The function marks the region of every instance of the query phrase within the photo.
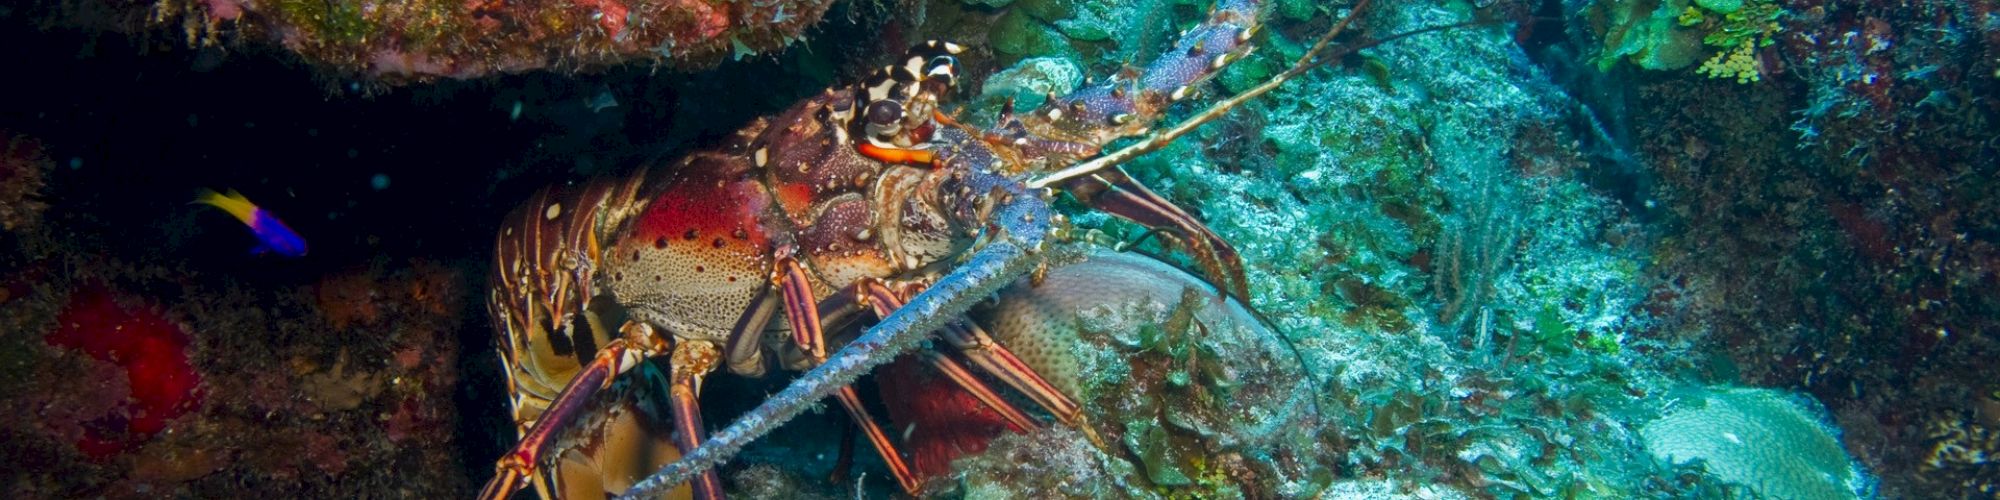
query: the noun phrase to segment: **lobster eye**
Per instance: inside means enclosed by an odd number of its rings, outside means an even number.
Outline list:
[[[866,112],[866,117],[870,124],[886,125],[894,123],[902,117],[902,108],[900,104],[893,101],[882,100],[871,103]]]
[[[934,57],[928,63],[925,79],[943,79],[947,86],[951,85],[955,79],[956,73],[957,61],[955,57],[947,55]]]

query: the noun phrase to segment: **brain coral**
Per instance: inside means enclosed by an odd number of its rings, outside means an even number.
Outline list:
[[[1754,489],[1761,497],[1779,499],[1812,499],[1859,498],[1858,491],[1866,489],[1867,480],[1816,411],[1806,409],[1782,392],[1762,389],[1720,388],[1701,392],[1698,402],[1678,401],[1679,406],[1642,428],[1641,435],[1647,450],[1657,458],[1678,464],[1694,460],[1704,460],[1707,470],[1716,477]]]

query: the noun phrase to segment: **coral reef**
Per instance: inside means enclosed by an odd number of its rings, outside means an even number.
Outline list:
[[[39,221],[41,212],[46,209],[45,203],[38,198],[45,174],[50,167],[50,162],[45,156],[38,140],[0,129],[0,230],[12,231],[32,225]]]
[[[2000,458],[2000,434],[1984,425],[1946,418],[1932,421],[1926,424],[1926,440],[1930,445],[1929,453],[1922,462],[1923,470],[1930,471],[1949,469],[1977,473],[1981,468],[1990,467],[1992,462]]]
[[[1683,68],[1701,59],[1703,37],[1700,32],[1683,25],[1691,11],[1696,21],[1703,15],[1685,0],[1660,2],[1608,0],[1591,4],[1589,23],[1603,41],[1603,50],[1598,60],[1599,68],[1608,68],[1622,59],[1628,60],[1642,68],[1658,70]]]
[[[1803,408],[1783,393],[1766,389],[1704,388],[1685,397],[1672,400],[1674,407],[1639,431],[1648,451],[1658,458],[1675,463],[1699,462],[1710,472],[1731,483],[1747,485],[1761,498],[1863,498],[1869,490],[1868,476],[1858,471],[1820,411]]]
[[[1075,496],[1309,496],[1341,491],[1430,496],[1634,496],[1718,494],[1730,488],[1723,477],[1675,470],[1645,453],[1637,428],[1660,415],[1656,400],[1674,393],[1686,358],[1707,359],[1652,311],[1663,297],[1652,289],[1656,244],[1624,195],[1593,184],[1608,174],[1570,125],[1576,102],[1531,66],[1507,33],[1485,27],[1406,39],[1365,51],[1337,68],[1310,74],[1187,139],[1126,166],[1135,176],[1198,214],[1243,254],[1252,281],[1251,304],[1298,348],[1318,409],[1269,441],[1191,440],[1183,432],[1205,437],[1229,436],[1248,424],[1201,421],[1204,404],[1240,405],[1245,415],[1277,415],[1279,406],[1222,390],[1204,397],[1172,396],[1148,407],[1146,395],[1200,386],[1200,370],[1161,368],[1151,356],[1188,356],[1199,367],[1238,367],[1232,355],[1269,353],[1259,349],[1156,348],[1135,353],[1130,340],[1040,352],[1089,353],[1070,360],[1036,360],[1053,379],[1073,378],[1122,447],[1110,456],[1077,441],[1057,442],[1047,434],[1006,437],[959,463],[966,491],[1046,491]],[[1300,9],[1294,16],[1281,5],[1263,50],[1233,66],[1208,92],[1228,93],[1299,56],[1301,38],[1341,13],[1338,9]],[[1374,37],[1465,20],[1474,12],[1414,2],[1386,2],[1361,22]],[[1041,57],[1069,58],[1082,68],[1100,68],[1156,48],[1144,42],[1098,45],[1072,38],[1068,46],[1032,54],[1001,84],[1001,95],[1029,85],[1014,81]],[[1079,214],[1072,219],[1083,238],[1106,242],[1140,241],[1141,229],[1100,214]],[[1036,463],[1076,464],[1077,476],[1103,479],[1080,485],[1037,473]],[[1680,67],[1702,60],[1705,32],[1694,32]],[[1163,315],[1122,331],[1172,331]],[[1076,59],[1075,47],[1114,47],[1108,57]],[[1092,383],[1111,384],[1118,401],[1097,400]],[[1113,31],[1137,41],[1150,37],[1137,27]],[[1164,256],[1171,251],[1146,242],[1139,247]],[[1108,16],[1137,26],[1144,16]],[[1229,337],[1209,332],[1197,344]],[[1667,27],[1682,30],[1675,10]]]
[[[1778,4],[1770,0],[1676,0],[1662,1],[1602,0],[1589,3],[1584,12],[1593,31],[1604,42],[1596,61],[1600,69],[1607,69],[1623,59],[1649,70],[1681,69],[1702,58],[1704,52],[1711,53],[1696,72],[1715,78],[1730,78],[1742,83],[1759,81],[1764,69],[1757,50],[1774,44],[1773,34],[1781,28],[1777,21],[1784,12]]]
[[[103,458],[145,442],[166,427],[166,423],[200,405],[200,375],[194,372],[187,359],[188,333],[162,315],[157,306],[128,306],[120,303],[121,298],[101,284],[90,284],[75,292],[56,319],[57,327],[44,338],[52,346],[80,351],[98,361],[115,365],[115,377],[90,379],[104,382],[106,393],[95,399],[118,401],[118,405],[84,423],[59,418],[45,422],[50,425],[82,426],[83,434],[75,441],[79,451],[94,458]],[[71,412],[75,408],[57,409],[42,405],[44,411]]]
[[[40,423],[7,431],[1,440],[9,495],[36,497],[169,495],[226,496],[248,492],[302,495],[337,491],[441,494],[469,489],[450,429],[458,418],[450,397],[458,383],[456,330],[465,311],[458,268],[420,261],[401,266],[377,265],[351,272],[376,292],[378,318],[338,328],[312,312],[310,287],[261,291],[199,274],[121,259],[48,252],[75,244],[38,231],[27,234],[18,248],[26,258],[12,272],[30,283],[0,305],[0,317],[9,318],[0,339],[10,354],[0,395],[9,408],[28,408]],[[132,297],[180,297],[179,302],[158,304]]]
[[[1747,86],[1692,76],[1620,75],[1573,93],[1590,97],[1614,148],[1625,149],[1644,167],[1635,173],[1663,233],[1652,270],[1659,336],[1695,341],[1711,354],[1683,364],[1715,381],[1780,387],[1813,395],[1828,407],[1844,432],[1844,444],[1879,478],[1883,496],[1989,496],[2000,491],[1999,467],[1966,463],[1942,468],[1925,464],[1956,429],[1977,429],[1990,381],[1976,375],[1999,350],[1993,290],[2000,283],[1999,208],[1992,201],[2000,191],[1990,175],[2000,148],[1989,129],[2000,117],[2000,103],[1977,97],[2000,91],[2000,27],[1991,2],[1784,1],[1750,56],[1762,66],[1762,84]]]
[[[734,1],[676,0],[590,0],[571,2],[400,0],[373,2],[331,2],[312,0],[159,0],[109,7],[110,12],[87,10],[62,13],[67,16],[118,16],[121,10],[144,9],[151,24],[174,27],[192,44],[207,45],[242,42],[280,46],[333,75],[390,84],[446,78],[471,78],[540,69],[589,69],[636,62],[656,62],[682,69],[702,69],[728,57],[738,58],[777,51],[803,38],[807,29],[817,23],[832,2],[825,0]],[[89,20],[63,20],[70,25]]]

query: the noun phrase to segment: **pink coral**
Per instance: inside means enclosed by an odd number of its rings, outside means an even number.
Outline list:
[[[206,7],[208,16],[215,20],[233,20],[242,16],[245,10],[243,0],[203,0],[202,4]]]

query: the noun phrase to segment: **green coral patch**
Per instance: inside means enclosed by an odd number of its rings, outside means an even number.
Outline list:
[[[1645,69],[1664,70],[1684,68],[1700,60],[1706,53],[1702,31],[1683,27],[1678,19],[1688,6],[1685,0],[1671,0],[1667,2],[1615,2],[1598,4],[1598,22],[1604,32],[1604,48],[1597,62],[1601,70],[1609,70],[1619,59],[1627,59]]]

